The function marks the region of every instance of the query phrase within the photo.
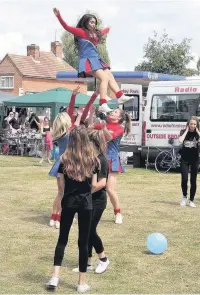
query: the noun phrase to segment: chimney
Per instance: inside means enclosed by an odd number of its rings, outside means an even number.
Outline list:
[[[55,42],[51,42],[51,50],[53,54],[57,57],[61,58],[62,60],[62,53],[63,55],[62,48],[62,44],[58,41],[53,41]]]
[[[35,44],[30,44],[32,45],[28,45],[27,48],[27,56],[32,56],[35,60],[39,60],[40,54],[40,50],[39,46],[38,46]]]

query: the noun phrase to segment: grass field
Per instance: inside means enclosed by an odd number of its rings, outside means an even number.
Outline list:
[[[200,237],[199,233],[200,215],[200,188],[197,192],[195,209],[188,207],[183,208],[179,206],[180,198],[180,175],[173,173],[164,175],[156,173],[154,170],[130,169],[124,174],[119,176],[118,188],[124,220],[122,225],[115,225],[110,201],[99,226],[99,232],[103,239],[106,252],[111,262],[109,270],[100,276],[93,273],[88,273],[88,282],[92,288],[91,293],[117,294],[124,293],[152,293],[156,294],[171,293],[200,293]],[[52,202],[56,193],[56,180],[48,177],[49,165],[39,166],[38,159],[0,156],[0,200],[1,204],[0,227],[0,252],[1,262],[0,283],[1,293],[18,294],[43,294],[48,293],[43,289],[51,274],[54,251],[58,235],[58,230],[48,227],[49,216],[51,211]],[[77,266],[77,224],[75,223],[71,232],[61,274],[61,281],[56,293],[60,294],[75,293],[74,286],[77,282],[77,274],[72,272],[72,268]],[[146,237],[152,232],[161,232],[168,238],[168,250],[162,255],[150,255],[146,248]],[[94,265],[98,262],[94,254]]]

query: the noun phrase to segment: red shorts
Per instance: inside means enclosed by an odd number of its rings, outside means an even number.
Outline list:
[[[85,71],[86,73],[91,72],[93,71],[91,67],[91,66],[90,62],[87,58],[85,66]],[[110,69],[110,66],[104,62],[102,61],[100,61],[101,65],[102,65],[103,69]]]

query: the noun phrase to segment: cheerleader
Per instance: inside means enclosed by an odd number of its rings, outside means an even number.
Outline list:
[[[119,154],[120,150],[120,142],[124,134],[127,135],[130,133],[131,127],[131,120],[130,115],[125,112],[121,109],[116,109],[111,112],[107,118],[107,123],[100,124],[96,124],[92,127],[96,129],[101,129],[105,124],[104,132],[107,139],[108,140],[107,145],[107,156],[109,168],[109,172],[108,179],[106,187],[107,192],[109,196],[114,209],[115,217],[115,224],[122,224],[122,216],[120,208],[119,200],[116,191],[117,174],[125,171],[120,160]],[[124,126],[121,124],[125,123]]]
[[[84,14],[77,24],[76,28],[70,26],[63,20],[59,11],[57,8],[53,8],[54,13],[65,30],[73,34],[74,35],[75,47],[77,48],[79,56],[78,75],[79,77],[83,77],[92,76],[96,78],[100,81],[100,102],[99,100],[100,107],[100,111],[105,112],[110,112],[111,110],[107,104],[107,94],[108,86],[114,92],[119,104],[122,104],[132,98],[124,95],[122,91],[121,91],[110,70],[110,66],[102,59],[100,57],[97,49],[97,45],[104,42],[104,36],[108,33],[110,29],[108,28],[101,30],[98,29],[97,26],[98,25],[96,16],[89,14]]]
[[[69,131],[71,127],[71,119],[67,113],[66,112],[62,112],[58,114],[53,123],[53,141],[56,141],[58,145],[59,149],[59,157],[54,164],[49,173],[50,176],[52,176],[56,177],[57,181],[58,192],[53,204],[53,211],[50,218],[49,226],[54,227],[54,226],[58,229],[60,226],[60,208],[57,208],[57,199],[59,196],[59,192],[61,188],[60,179],[60,173],[59,175],[58,170],[60,163],[60,157],[64,152],[68,143],[68,137]]]
[[[80,86],[73,90],[69,105],[67,110],[67,114],[66,112],[62,112],[58,114],[53,123],[53,140],[57,142],[59,149],[59,159],[57,159],[49,173],[49,175],[57,178],[57,182],[58,190],[59,192],[60,184],[60,175],[58,172],[58,168],[60,164],[60,157],[66,149],[68,141],[68,134],[72,127],[80,125],[81,121],[85,121],[85,120],[92,105],[99,93],[99,90],[96,90],[91,97],[83,111],[81,106],[78,111],[78,115],[75,114],[75,101],[76,97],[79,92]],[[57,195],[53,204],[53,211],[50,218],[49,226],[53,227],[55,226],[59,230],[60,224],[60,212],[56,206],[57,202]]]

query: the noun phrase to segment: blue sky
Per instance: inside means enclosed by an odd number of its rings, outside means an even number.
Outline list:
[[[149,36],[152,36],[154,30],[161,34],[165,28],[168,34],[178,42],[185,37],[192,39],[192,52],[196,60],[200,54],[200,40],[199,36],[200,26],[199,16],[200,6],[200,0],[114,0],[94,0],[90,1],[86,0],[11,0],[0,0],[0,60],[4,57],[6,53],[26,54],[26,45],[33,43],[39,45],[42,50],[49,50],[51,41],[54,41],[56,29],[58,38],[62,33],[62,28],[53,14],[52,10],[53,6],[59,8],[63,17],[68,24],[75,25],[78,16],[84,14],[87,9],[97,12],[103,20],[104,24],[111,27],[107,42],[109,53],[111,60],[111,65],[113,70],[133,70],[143,56],[143,46],[147,41]],[[195,62],[190,65],[195,68]]]

